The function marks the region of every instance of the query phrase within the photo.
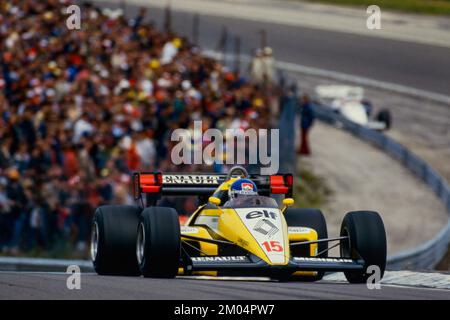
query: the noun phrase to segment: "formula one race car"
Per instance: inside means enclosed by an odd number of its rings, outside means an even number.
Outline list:
[[[280,280],[296,280],[313,281],[320,280],[326,271],[343,271],[350,283],[364,283],[370,275],[367,271],[368,266],[378,266],[382,277],[386,262],[386,237],[383,222],[378,213],[369,211],[350,212],[344,217],[339,237],[329,238],[324,217],[320,210],[289,208],[292,204],[293,177],[289,174],[280,174],[271,176],[249,175],[243,167],[233,167],[228,174],[185,174],[135,173],[133,177],[134,196],[143,206],[102,206],[97,209],[93,220],[91,250],[95,271],[101,275],[143,275],[147,277],[172,278],[178,275],[235,275],[266,276]],[[180,226],[177,211],[172,208],[156,206],[161,196],[184,196],[197,195],[200,205],[184,226]],[[340,244],[340,257],[328,257],[328,250]],[[280,208],[274,197],[285,196]],[[328,242],[336,242],[331,247]]]
[[[372,105],[368,100],[364,98],[364,88],[360,87],[343,85],[318,85],[315,89],[315,96],[322,105],[330,106],[333,111],[341,115],[351,121],[365,127],[376,130],[389,130],[392,124],[392,117],[390,111],[387,109],[381,109],[371,120],[372,112]]]

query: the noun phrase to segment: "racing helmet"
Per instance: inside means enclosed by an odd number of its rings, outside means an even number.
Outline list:
[[[243,195],[247,196],[249,195],[251,196],[258,195],[256,184],[251,180],[249,179],[244,179],[242,178],[237,180],[232,183],[229,189],[229,199],[233,199],[239,196],[243,196]]]

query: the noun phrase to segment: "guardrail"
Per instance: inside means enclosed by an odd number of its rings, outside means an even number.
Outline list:
[[[448,213],[450,214],[450,187],[444,178],[442,177],[422,159],[403,146],[382,133],[367,128],[357,124],[337,114],[330,107],[315,104],[315,108],[317,117],[324,122],[337,126],[347,131],[382,150],[404,165],[408,169],[430,187],[437,196],[443,203]],[[416,248],[398,253],[392,256],[388,257],[388,268],[393,269],[430,269],[435,267],[445,255],[448,250],[448,246],[450,242],[450,218],[445,227],[432,239]]]

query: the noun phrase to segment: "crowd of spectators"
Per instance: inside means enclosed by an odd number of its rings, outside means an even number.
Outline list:
[[[67,246],[84,253],[89,240],[91,218],[95,207],[102,204],[133,203],[130,193],[130,173],[137,170],[184,171],[196,171],[204,169],[197,166],[174,166],[170,160],[170,132],[177,128],[191,128],[193,120],[203,120],[204,129],[211,127],[266,128],[271,119],[270,88],[256,85],[235,71],[228,70],[215,61],[201,56],[199,48],[171,32],[158,30],[155,25],[147,21],[145,9],[129,20],[122,15],[110,15],[91,5],[81,7],[82,19],[81,30],[69,30],[66,25],[66,8],[70,3],[58,0],[13,0],[0,1],[0,254],[19,254],[37,250],[48,251]],[[185,202],[180,210],[190,210],[194,204]]]

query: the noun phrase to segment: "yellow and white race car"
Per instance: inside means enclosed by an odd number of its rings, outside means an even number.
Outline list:
[[[181,174],[135,173],[133,177],[134,197],[141,202],[141,206],[102,206],[97,209],[93,220],[91,244],[91,255],[96,272],[101,275],[142,275],[146,277],[172,278],[178,275],[227,275],[266,276],[280,280],[320,281],[326,271],[343,271],[349,282],[354,283],[365,282],[371,273],[367,271],[369,266],[376,266],[382,278],[386,263],[386,237],[383,223],[379,214],[371,211],[348,212],[343,220],[340,235],[332,238],[328,237],[326,222],[321,210],[292,208],[293,178],[291,174],[280,174],[271,176],[249,175],[243,167],[233,167],[228,174]],[[200,206],[181,227],[176,209],[157,206],[161,196],[198,196]],[[340,245],[340,257],[328,257],[329,249]],[[274,197],[283,197],[279,206]]]

